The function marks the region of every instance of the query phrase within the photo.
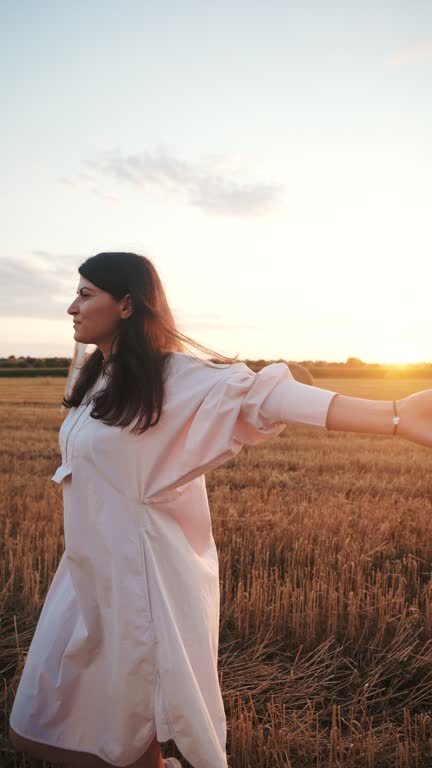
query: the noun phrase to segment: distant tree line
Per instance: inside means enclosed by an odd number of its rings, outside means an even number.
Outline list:
[[[71,362],[71,358],[64,357],[38,358],[29,356],[23,357],[24,356],[18,357],[11,355],[6,358],[0,358],[0,367],[3,368],[60,368],[68,368]]]
[[[289,367],[295,378],[305,383],[313,383],[314,379],[327,378],[420,378],[432,379],[432,363],[421,363],[403,366],[395,364],[366,363],[356,358],[348,358],[346,362],[318,361],[296,361],[284,360],[266,361],[261,359],[256,361],[248,359],[244,361],[255,373],[270,362],[285,362]],[[308,375],[304,375],[305,370]]]
[[[344,362],[340,362],[317,360],[294,361],[283,359],[273,360],[257,359],[259,360],[243,359],[247,366],[256,372],[272,362],[284,362],[290,367],[294,376],[305,383],[313,383],[314,378],[386,378],[390,377],[401,378],[432,378],[432,363],[424,362],[407,365],[367,363],[356,357],[350,357]],[[71,357],[61,357],[39,358],[28,356],[16,357],[12,355],[6,358],[0,358],[0,376],[66,376],[71,363]]]

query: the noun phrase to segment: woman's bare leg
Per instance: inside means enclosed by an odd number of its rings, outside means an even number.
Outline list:
[[[164,768],[165,762],[161,754],[160,745],[156,738],[156,734],[149,748],[145,753],[144,758],[149,762],[142,768]]]
[[[154,739],[145,753],[136,761],[132,764],[130,764],[125,768],[164,768],[165,762],[162,757],[159,743],[155,735]],[[82,752],[80,758],[66,764],[66,768],[107,768],[112,766],[99,758],[88,755],[83,763],[83,754]]]
[[[10,727],[9,732],[9,737],[12,744],[18,750],[30,753],[32,757],[41,760],[48,760],[58,765],[64,766],[67,768],[113,768],[111,764],[105,761],[93,754],[54,747],[30,740],[23,737],[18,734]],[[132,764],[130,764],[125,768],[164,768],[164,761],[161,754],[160,745],[155,735],[153,740],[144,755]]]

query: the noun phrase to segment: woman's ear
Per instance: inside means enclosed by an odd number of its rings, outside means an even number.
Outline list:
[[[124,319],[128,318],[133,312],[132,296],[128,293],[122,300],[121,309],[121,318]]]

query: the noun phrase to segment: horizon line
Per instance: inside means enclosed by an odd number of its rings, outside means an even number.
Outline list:
[[[280,358],[271,358],[243,356],[239,356],[240,359],[255,362],[280,360],[286,362],[301,364],[326,365],[339,365],[348,366],[354,368],[360,368],[364,366],[373,366],[396,367],[403,368],[413,366],[427,366],[432,365],[432,361],[424,361],[386,362],[366,361],[353,356],[348,357],[345,361],[335,360],[315,360],[309,359],[297,360],[279,357]],[[4,356],[0,356],[0,362],[11,360],[25,360],[29,359],[37,361],[59,359],[72,361],[72,356],[71,357],[60,354],[47,356],[21,355],[17,356],[13,355]],[[350,364],[350,359],[354,362]],[[226,357],[231,357],[227,354]]]

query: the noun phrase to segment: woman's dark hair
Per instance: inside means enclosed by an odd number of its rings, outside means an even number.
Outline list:
[[[129,293],[131,297],[133,310],[129,317],[121,320],[118,332],[112,341],[109,359],[105,362],[102,353],[97,347],[88,357],[81,368],[70,395],[63,398],[62,405],[67,408],[79,406],[85,395],[94,385],[103,370],[108,378],[107,386],[93,396],[94,406],[90,415],[106,424],[125,427],[138,416],[137,422],[131,431],[141,434],[160,420],[164,394],[164,375],[167,362],[172,352],[187,352],[184,342],[211,355],[221,362],[232,363],[238,359],[238,354],[233,358],[226,357],[204,346],[177,330],[160,278],[152,262],[145,256],[127,252],[101,252],[87,259],[78,269],[80,274],[119,300]],[[118,339],[117,349],[113,353],[114,339]],[[154,411],[156,415],[155,421],[151,421]]]

